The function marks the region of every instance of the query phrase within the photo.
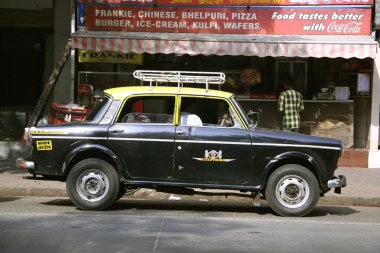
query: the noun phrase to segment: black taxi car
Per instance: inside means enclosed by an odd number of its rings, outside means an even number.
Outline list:
[[[60,180],[66,181],[67,192],[71,200],[78,208],[86,210],[104,210],[125,194],[140,188],[151,188],[157,191],[184,194],[192,194],[199,193],[199,189],[207,189],[209,194],[223,190],[250,197],[257,201],[263,197],[275,212],[284,216],[304,216],[314,208],[319,198],[332,188],[338,193],[346,184],[345,176],[334,176],[338,160],[343,151],[342,143],[338,140],[285,132],[258,129],[231,93],[210,89],[209,85],[222,84],[225,77],[221,72],[135,71],[133,76],[150,85],[115,88],[104,91],[104,96],[86,120],[65,124],[25,128],[26,157],[17,159],[18,167],[27,169],[34,175],[54,176]],[[183,87],[183,83],[204,83],[206,88],[195,88]],[[175,87],[166,84],[176,83]],[[167,86],[157,85],[164,82]]]

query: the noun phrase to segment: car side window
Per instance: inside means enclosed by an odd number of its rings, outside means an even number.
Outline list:
[[[117,121],[117,123],[141,123],[164,124],[173,124],[173,118],[175,102],[175,96],[139,96],[137,97],[128,98],[125,102]]]
[[[181,97],[180,118],[180,125],[197,126],[220,127],[240,127],[239,123],[236,116],[233,111],[225,100],[219,99],[202,98],[188,97]]]

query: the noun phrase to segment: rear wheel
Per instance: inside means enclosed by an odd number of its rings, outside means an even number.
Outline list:
[[[120,183],[118,179],[118,175],[114,167],[104,160],[93,158],[86,159],[76,164],[70,171],[66,182],[67,192],[72,202],[79,208],[85,210],[103,210],[113,204],[120,193]]]
[[[288,164],[279,168],[271,174],[268,180],[265,192],[266,199],[271,208],[277,213],[283,216],[303,216],[311,212],[316,205],[319,198],[320,191],[318,182],[314,174],[306,168],[302,166],[294,164]]]

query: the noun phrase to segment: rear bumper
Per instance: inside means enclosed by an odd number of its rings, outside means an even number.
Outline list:
[[[328,188],[335,188],[334,191],[336,193],[341,193],[341,188],[346,186],[347,184],[346,177],[342,175],[340,175],[337,177],[329,180],[327,184]]]
[[[21,169],[25,169],[32,170],[34,169],[34,162],[30,161],[28,161],[22,158],[18,158],[16,161],[16,167]]]

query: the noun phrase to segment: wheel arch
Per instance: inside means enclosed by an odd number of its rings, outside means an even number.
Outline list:
[[[97,158],[106,161],[112,165],[118,172],[119,176],[123,176],[122,164],[115,154],[109,149],[101,145],[95,144],[85,144],[74,149],[67,155],[64,161],[62,168],[62,173],[64,176],[66,178],[72,167],[80,161],[89,158]]]
[[[263,189],[266,189],[267,182],[270,176],[275,170],[284,165],[289,164],[295,164],[300,165],[306,168],[312,172],[315,176],[317,178],[320,189],[323,186],[321,185],[322,179],[322,169],[318,162],[311,156],[305,153],[300,152],[296,152],[286,152],[281,154],[277,156],[268,163],[265,169],[265,175],[263,184]]]

